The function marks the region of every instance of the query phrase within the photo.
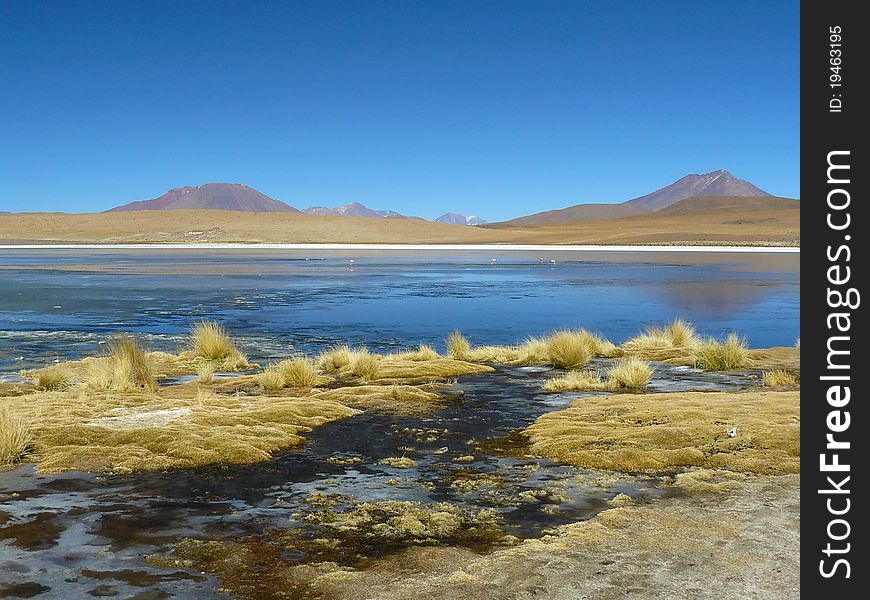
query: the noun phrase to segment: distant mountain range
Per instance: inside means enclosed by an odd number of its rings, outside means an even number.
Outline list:
[[[436,222],[458,225],[483,225],[497,228],[605,220],[636,217],[662,212],[688,198],[714,197],[718,200],[707,208],[720,207],[724,198],[759,198],[758,207],[767,207],[772,196],[749,182],[738,178],[723,169],[706,173],[688,175],[649,194],[620,203],[581,203],[561,209],[540,212],[503,222],[489,224],[479,217],[449,212],[437,218]],[[158,198],[133,202],[113,208],[105,212],[153,210],[208,209],[253,212],[269,212],[304,213],[309,215],[401,219],[416,219],[391,210],[373,210],[356,201],[334,208],[316,206],[300,210],[286,203],[269,197],[246,185],[231,183],[209,183],[198,186],[191,186],[172,189]],[[692,211],[704,204],[693,202]],[[739,204],[746,209],[750,205]]]
[[[487,222],[475,215],[470,215],[467,217],[458,213],[448,212],[436,219],[435,221],[438,222],[450,224],[475,226],[484,224]]]
[[[370,209],[358,202],[354,202],[334,208],[320,207],[321,206],[307,208],[302,211],[307,214],[318,215],[341,216],[348,216],[374,218],[412,218],[391,210],[374,210]]]
[[[158,198],[133,202],[109,209],[105,212],[160,210],[205,209],[253,212],[278,212],[303,213],[311,215],[377,218],[420,219],[404,215],[392,210],[373,210],[358,202],[354,202],[333,208],[318,206],[306,208],[302,211],[286,203],[269,197],[246,185],[233,183],[208,183],[198,186],[190,186],[172,189]],[[479,225],[486,222],[475,215],[467,217],[454,213],[447,213],[435,221],[445,223],[469,225]]]
[[[724,170],[719,170],[701,174],[690,174],[673,183],[646,195],[620,203],[609,204],[603,203],[586,203],[570,206],[566,208],[541,212],[499,223],[494,226],[519,226],[582,221],[596,221],[639,216],[660,211],[685,199],[705,196],[728,197],[772,197],[770,194]]]

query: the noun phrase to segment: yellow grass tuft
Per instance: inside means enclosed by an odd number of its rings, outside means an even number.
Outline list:
[[[665,326],[664,331],[666,336],[671,342],[673,346],[682,347],[690,347],[696,344],[698,340],[694,326],[681,319],[677,318]]]
[[[197,373],[200,383],[209,384],[214,381],[214,375],[216,371],[216,365],[210,361],[208,362],[204,362],[198,366]]]
[[[206,320],[194,325],[191,334],[191,338],[195,354],[203,359],[211,361],[224,361],[234,370],[246,367],[248,363],[244,356],[238,349],[223,325],[213,321]]]
[[[388,359],[398,360],[419,361],[419,362],[436,360],[440,358],[440,356],[435,349],[430,346],[425,344],[421,344],[416,351],[410,351],[398,352],[387,356]]]
[[[613,389],[641,389],[648,385],[652,378],[653,371],[648,362],[634,358],[618,360],[608,371],[608,380],[609,386]]]
[[[351,362],[353,354],[347,344],[342,344],[334,347],[326,351],[322,352],[318,358],[318,363],[321,369],[325,372],[337,372],[349,366]]]
[[[617,346],[612,342],[603,338],[598,338],[597,349],[596,355],[607,358],[618,358],[624,355],[623,349]]]
[[[546,339],[549,360],[556,368],[573,369],[584,366],[594,357],[598,349],[598,343],[595,336],[584,330],[578,331],[559,331],[552,334]]]
[[[650,382],[653,372],[648,362],[637,359],[627,359],[618,361],[608,369],[606,378],[602,378],[601,372],[588,370],[572,370],[559,377],[548,379],[543,386],[543,390],[549,392],[584,391],[605,391],[634,390],[643,388]]]
[[[447,347],[449,355],[453,358],[459,360],[464,360],[471,348],[471,344],[463,334],[457,330],[449,334],[447,338]]]
[[[68,389],[73,383],[74,379],[74,372],[67,364],[56,364],[31,373],[35,385],[39,390],[52,391],[60,391]]]
[[[108,342],[109,356],[89,361],[86,378],[89,387],[99,390],[106,391],[128,392],[140,390],[155,391],[157,387],[152,362],[136,339],[125,334],[121,334]]]
[[[674,358],[687,353],[697,346],[699,342],[694,326],[680,319],[676,319],[662,327],[647,327],[644,332],[630,339],[623,344],[624,350],[636,356],[655,359]]]
[[[299,357],[280,362],[277,367],[283,378],[283,386],[293,388],[308,388],[317,386],[319,377],[316,364],[310,359],[306,357]]]
[[[583,391],[586,390],[603,390],[607,387],[601,376],[600,372],[588,370],[570,371],[558,377],[548,379],[543,386],[543,390],[549,392]]]
[[[799,378],[795,373],[782,369],[773,370],[764,372],[763,377],[763,385],[766,387],[790,386],[799,383]]]
[[[517,354],[518,352],[517,362],[527,365],[544,364],[549,362],[548,344],[546,338],[530,337],[517,347]]]
[[[27,420],[18,414],[5,407],[0,407],[0,465],[12,464],[16,462],[29,451],[32,441],[32,430]]]
[[[695,350],[693,357],[694,364],[697,368],[707,371],[717,371],[746,368],[750,367],[752,363],[746,340],[733,333],[723,342],[713,339],[709,339],[699,344]]]
[[[449,355],[455,359],[478,363],[486,363],[520,365],[534,365],[553,364],[560,368],[575,368],[583,365],[594,356],[616,357],[622,355],[622,350],[607,340],[584,329],[557,331],[545,337],[530,337],[518,345],[494,345],[472,346],[460,332],[451,333],[447,340]]]
[[[377,379],[379,367],[378,363],[379,357],[370,353],[366,348],[355,352],[351,362],[350,368],[353,375],[360,378],[363,381],[369,381]]]
[[[285,384],[283,373],[278,365],[273,364],[268,366],[264,371],[257,375],[257,381],[263,390],[267,392],[274,392],[283,388]]]

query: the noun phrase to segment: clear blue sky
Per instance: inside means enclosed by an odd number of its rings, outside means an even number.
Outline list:
[[[724,168],[776,195],[799,196],[799,3],[795,1],[646,2],[346,1],[266,2],[52,2],[1,0],[0,5],[0,211],[98,211],[129,201],[157,197],[169,188],[215,181],[242,182],[298,207],[352,202],[433,218],[449,210],[496,220],[587,201],[620,201],[644,194],[689,173]]]

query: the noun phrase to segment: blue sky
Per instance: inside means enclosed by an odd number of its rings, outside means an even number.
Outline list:
[[[776,195],[799,196],[799,2],[682,2],[310,1],[302,2],[50,2],[2,0],[0,10],[0,210],[88,212],[163,194],[169,188],[215,181],[242,182],[299,208],[352,202],[432,218],[450,210],[496,220],[582,202],[621,201],[647,193],[686,174],[724,168]]]

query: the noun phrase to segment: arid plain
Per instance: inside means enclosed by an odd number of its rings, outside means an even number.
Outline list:
[[[59,243],[164,243],[169,242],[258,243],[469,244],[734,245],[767,246],[800,246],[800,210],[798,201],[777,199],[729,198],[688,198],[660,212],[631,217],[530,225],[505,223],[482,227],[442,224],[412,218],[392,219],[306,215],[299,213],[261,213],[209,210],[140,211],[85,214],[43,213],[0,214],[0,244]]]

